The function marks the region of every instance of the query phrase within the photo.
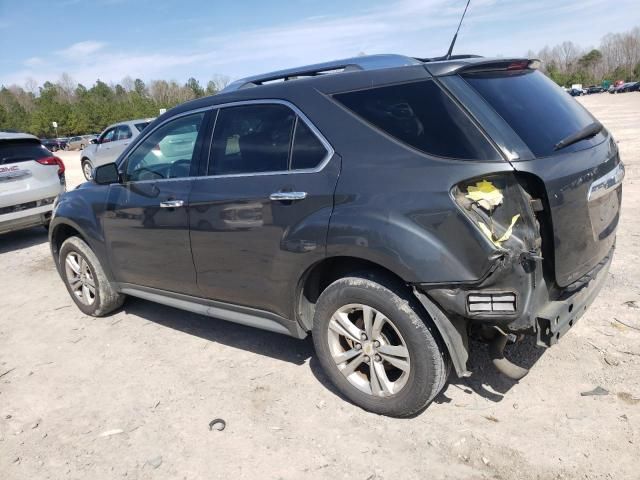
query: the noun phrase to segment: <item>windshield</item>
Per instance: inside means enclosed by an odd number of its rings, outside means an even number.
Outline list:
[[[554,146],[564,139],[593,123],[595,119],[575,100],[562,89],[540,72],[531,70],[512,72],[491,72],[468,74],[463,77],[504,119],[522,139],[537,157],[545,157],[555,154]],[[603,140],[603,134],[601,133],[591,138],[582,140],[571,145],[562,150],[563,153],[585,149],[597,144]]]

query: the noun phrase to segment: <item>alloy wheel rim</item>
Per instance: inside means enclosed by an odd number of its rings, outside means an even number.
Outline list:
[[[377,397],[386,397],[397,394],[406,386],[411,368],[410,357],[406,342],[393,322],[385,315],[372,307],[362,304],[348,304],[337,310],[332,316],[328,326],[328,343],[332,358],[338,369],[352,385],[362,392]]]
[[[76,252],[70,252],[65,259],[65,269],[67,281],[71,289],[74,296],[82,303],[86,305],[91,305],[95,302],[96,292],[95,280],[88,263],[85,259]]]
[[[87,163],[85,163],[84,167],[84,171],[85,177],[89,180],[93,179],[92,178],[92,173],[90,165]]]

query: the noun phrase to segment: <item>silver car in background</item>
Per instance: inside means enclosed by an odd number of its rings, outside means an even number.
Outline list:
[[[89,145],[81,152],[81,163],[83,174],[88,181],[93,179],[93,169],[101,165],[114,162],[132,140],[139,135],[142,131],[154,118],[147,118],[116,123],[106,128],[97,139],[91,141]]]
[[[97,139],[98,135],[83,135],[81,136],[76,136],[68,138],[67,145],[69,150],[83,150],[86,146],[90,144],[91,140]]]
[[[64,163],[43,146],[38,138],[29,134],[0,132],[0,234],[41,225],[47,227],[50,221],[55,198],[65,190]]]

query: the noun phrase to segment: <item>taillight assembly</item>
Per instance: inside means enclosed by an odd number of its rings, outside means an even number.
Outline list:
[[[62,160],[58,157],[54,156],[49,156],[51,157],[46,157],[38,159],[37,158],[37,162],[43,165],[58,165],[58,175],[60,176],[64,174],[65,170],[65,166]]]

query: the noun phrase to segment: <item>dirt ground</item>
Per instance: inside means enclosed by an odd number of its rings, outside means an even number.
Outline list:
[[[640,93],[619,95],[600,94],[580,99],[617,137],[627,171],[618,247],[606,287],[588,312],[557,346],[545,351],[523,344],[510,354],[533,369],[517,384],[495,373],[482,345],[475,344],[470,367],[477,373],[466,381],[453,378],[434,404],[415,418],[400,421],[363,412],[338,396],[319,369],[311,343],[195,315],[132,298],[119,313],[98,319],[83,315],[72,303],[54,267],[42,228],[0,236],[0,479],[78,478],[99,479],[126,478],[204,479],[219,478],[297,479],[301,478],[398,479],[448,478],[545,479],[640,479],[640,186]],[[77,152],[63,152],[72,185],[82,180]],[[219,416],[228,422],[225,431],[209,431],[208,423]],[[610,392],[604,396],[580,396],[598,386]]]

